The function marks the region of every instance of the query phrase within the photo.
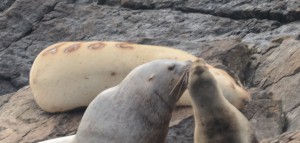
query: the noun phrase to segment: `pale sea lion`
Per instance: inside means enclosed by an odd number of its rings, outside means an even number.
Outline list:
[[[52,45],[42,51],[36,58],[32,66],[30,73],[30,85],[36,102],[42,109],[48,112],[62,112],[74,109],[80,107],[86,107],[95,97],[97,95],[104,90],[120,83],[129,72],[136,67],[147,62],[159,59],[171,59],[181,61],[185,61],[189,60],[193,61],[198,58],[181,50],[166,47],[135,44],[120,42],[108,42],[93,41],[89,42],[63,42]],[[241,85],[237,84],[232,77],[222,70],[209,66],[219,85],[225,97],[235,106],[240,109],[244,107],[244,101],[249,101],[251,98]],[[188,92],[185,92],[177,104],[183,106],[191,104]]]
[[[42,143],[57,143],[61,142],[68,143],[164,143],[165,141],[168,130],[168,126],[171,119],[171,115],[176,103],[186,88],[187,80],[185,83],[183,76],[187,68],[190,66],[191,62],[182,62],[171,60],[155,60],[155,61],[141,65],[131,71],[119,85],[108,89],[99,94],[90,104],[87,108],[79,125],[76,135],[46,141]]]
[[[194,139],[194,143],[258,143],[255,134],[249,122],[243,114],[236,108],[225,99],[220,88],[219,88],[216,80],[203,59],[197,59],[193,64],[189,74],[188,90],[189,90],[192,101],[192,106],[193,106],[195,122]]]

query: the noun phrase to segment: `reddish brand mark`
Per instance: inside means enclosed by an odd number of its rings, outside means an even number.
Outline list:
[[[122,44],[118,44],[117,47],[124,49],[132,49],[135,48],[129,45],[131,44],[127,43],[120,43]]]
[[[60,47],[66,43],[62,43],[54,47],[49,49],[42,54],[44,56],[49,55],[47,54],[52,54],[53,55],[57,53],[59,48]]]
[[[100,49],[105,47],[105,44],[101,42],[98,42],[96,43],[91,44],[86,48],[94,50]]]
[[[80,44],[76,44],[72,45],[68,47],[63,51],[66,53],[70,53],[75,51],[79,49],[80,48]]]

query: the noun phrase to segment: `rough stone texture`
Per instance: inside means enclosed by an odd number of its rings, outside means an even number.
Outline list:
[[[106,40],[127,41],[136,43],[169,46],[181,49],[197,56],[204,57],[209,63],[236,73],[243,83],[250,88],[254,99],[247,107],[244,112],[257,131],[259,138],[272,137],[284,131],[294,131],[300,129],[300,99],[299,95],[300,79],[300,42],[300,0],[237,0],[233,1],[225,0],[142,0],[51,0],[44,1],[40,0],[2,0],[0,4],[0,95],[15,91],[28,84],[28,76],[33,60],[39,52],[48,46],[60,41],[93,40]],[[34,103],[28,88],[13,94],[5,95],[0,97],[0,142],[13,139],[9,142],[32,142],[47,138],[51,138],[74,133],[78,125],[80,111],[61,114],[47,114],[38,109]],[[184,110],[175,115],[179,119],[172,123],[167,142],[192,142],[193,124],[193,118],[186,118],[191,113]],[[277,137],[286,143],[284,138]]]
[[[180,123],[169,128],[169,132],[168,133],[166,143],[193,143],[194,141],[193,137],[194,131],[194,117],[192,116],[189,117],[181,121]]]
[[[39,108],[35,102],[30,88],[27,86],[15,93],[6,95],[0,96],[0,143],[22,143],[35,142],[58,137],[75,134],[79,124],[84,111],[83,109],[66,113],[59,113],[55,114],[47,113]],[[191,107],[181,107],[175,109],[172,115],[170,126],[175,126],[184,119],[191,116],[193,112],[192,111]],[[22,108],[15,108],[20,107]]]
[[[67,113],[55,114],[50,114],[43,111],[37,106],[33,98],[31,91],[29,87],[25,87],[14,94],[4,95],[0,97],[0,142],[7,143],[18,143],[35,142],[43,140],[50,138],[55,138],[59,136],[74,134],[76,131],[80,121],[83,111],[76,111]]]
[[[299,111],[300,100],[299,96],[300,78],[300,42],[298,38],[299,37],[289,36],[272,39],[269,45],[270,48],[265,52],[261,52],[261,57],[258,59],[259,63],[254,75],[253,85],[260,87],[269,91],[273,92],[274,98],[282,100],[283,104],[283,110],[287,116],[288,125],[287,128],[288,131],[294,130],[300,128],[300,121],[299,112],[297,113],[294,111]]]
[[[281,135],[274,138],[269,139],[265,139],[259,142],[262,143],[299,143],[300,141],[300,130],[296,130],[298,131],[291,132],[287,132]]]
[[[16,0],[2,0],[2,2],[0,4],[0,12],[3,12],[4,11],[12,5],[15,1]]]
[[[195,47],[199,47],[199,43],[206,41],[208,42],[227,37],[243,37],[250,33],[256,33],[271,30],[279,26],[278,22],[253,19],[236,21],[230,19],[201,14],[185,13],[178,11],[173,11],[168,9],[144,11],[140,10],[131,10],[114,7],[90,4],[91,5],[80,5],[68,4],[51,0],[43,2],[36,0],[18,0],[0,18],[0,39],[0,66],[2,69],[0,72],[0,83],[11,83],[6,85],[11,87],[11,89],[1,90],[0,94],[4,94],[28,84],[28,76],[31,65],[36,55],[43,49],[50,45],[60,41],[89,40],[108,40],[127,41],[139,43],[172,46],[184,49],[195,49]]]
[[[233,1],[227,0],[200,0],[202,1],[196,0],[120,0],[122,6],[127,7],[134,9],[151,9],[172,8],[177,10],[181,10],[185,12],[190,12],[211,14],[216,16],[227,17],[234,19],[248,19],[252,18],[277,20],[281,22],[288,22],[293,21],[300,20],[299,13],[300,15],[300,11],[299,7],[300,3],[298,0],[284,0],[286,1],[278,0],[237,0]]]
[[[260,140],[266,138],[276,137],[277,135],[281,134],[284,124],[284,116],[282,111],[281,102],[272,99],[272,93],[257,88],[253,88],[249,90],[253,98],[252,101],[248,104],[242,112],[245,116],[249,119],[252,126],[255,130],[258,139]],[[183,120],[178,124],[170,127],[167,139],[167,143],[193,143],[194,124],[194,120],[193,115]]]
[[[255,129],[257,137],[260,140],[266,138],[274,137],[282,133],[283,129],[285,125],[285,119],[284,114],[282,110],[282,104],[280,100],[279,101],[273,100],[273,94],[270,92],[256,88],[252,88],[248,91],[251,93],[252,99],[253,101],[249,103],[243,111],[244,115],[249,119],[252,126]]]
[[[59,114],[47,114],[39,109],[33,100],[31,90],[28,87],[22,90],[21,90],[14,95],[6,95],[0,97],[0,103],[4,103],[0,111],[0,125],[4,130],[0,131],[0,141],[6,141],[14,138],[13,142],[26,142],[35,141],[73,134],[74,134],[78,125],[82,112],[75,112]],[[253,100],[246,108],[244,112],[246,116],[257,130],[259,138],[268,137],[272,137],[281,133],[282,126],[282,116],[281,107],[278,101],[273,101],[269,95],[257,89],[254,89],[250,92],[253,93]],[[248,60],[240,60],[243,58],[238,58],[235,60],[229,60],[227,64],[231,69],[235,69],[235,67],[244,67],[249,61],[247,46],[246,46],[238,40],[232,39],[225,39],[221,40],[216,40],[206,44],[200,44],[204,50],[198,53],[200,57],[202,54],[207,60],[211,59],[211,63],[223,61],[229,57],[223,55],[230,55],[239,57],[243,57]],[[193,132],[194,128],[193,117],[190,117],[192,113],[191,108],[183,108],[173,113],[173,117],[170,126],[167,142],[173,142],[175,143],[184,142],[184,143],[193,141]],[[12,108],[16,105],[23,108]],[[19,130],[17,127],[27,127]],[[37,129],[39,129],[39,133],[35,133]],[[265,123],[264,127],[260,125]],[[40,126],[45,124],[48,126]],[[69,129],[71,125],[73,129]],[[15,131],[11,135],[11,131]],[[70,122],[66,123],[68,119]],[[21,120],[18,119],[22,116]],[[56,128],[60,125],[59,129]],[[1,112],[2,109],[5,112]],[[13,121],[8,123],[7,121]]]
[[[287,22],[299,20],[300,8],[299,10],[300,1],[296,0],[271,0],[273,1],[267,0],[237,0],[233,1],[229,0],[221,0],[223,1],[215,0],[203,0],[199,1],[195,0],[190,0],[182,7],[188,11],[193,11],[210,14],[225,17],[229,17],[233,19],[247,19],[252,18],[265,19],[269,19],[276,20],[282,22]]]
[[[74,111],[69,113],[51,114],[45,112],[38,108],[38,107],[34,101],[30,87],[26,87],[13,94],[8,94],[0,97],[0,142],[16,142],[20,143],[27,142],[35,142],[47,139],[74,134],[79,124],[83,111],[83,110]],[[253,126],[256,130],[258,138],[271,137],[280,133],[279,120],[282,120],[280,109],[280,102],[272,100],[270,96],[266,91],[262,91],[258,89],[251,89],[250,92],[252,93],[253,99],[249,104],[244,111],[245,115],[250,121]],[[179,108],[174,111],[172,119],[170,124],[170,128],[167,139],[167,143],[178,143],[182,142],[187,143],[192,143],[193,139],[194,121],[191,108]],[[21,108],[14,108],[16,107],[23,107]],[[273,132],[277,130],[277,133]]]
[[[2,0],[2,2],[0,4],[0,12],[3,12],[4,11],[12,5],[15,1],[16,0]]]

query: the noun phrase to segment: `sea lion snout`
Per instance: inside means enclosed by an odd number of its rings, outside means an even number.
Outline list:
[[[180,63],[174,64],[174,67],[173,68],[176,73],[182,74],[190,68],[192,64],[192,61],[188,60],[190,61],[186,61],[179,64]],[[168,68],[170,71],[171,66],[169,66]]]

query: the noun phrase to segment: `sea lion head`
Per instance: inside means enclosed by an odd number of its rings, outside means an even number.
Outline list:
[[[201,87],[205,87],[209,88],[209,86],[213,84],[217,84],[217,81],[213,78],[212,78],[213,76],[209,70],[208,71],[209,67],[208,68],[207,64],[204,59],[200,58],[196,60],[195,60],[193,64],[190,69],[189,74],[189,80],[188,85],[191,86],[189,85],[193,86],[193,85]],[[198,89],[198,87],[192,87],[188,89]],[[198,91],[201,92],[206,92],[204,91]]]
[[[202,84],[213,85],[217,84],[218,87],[222,93],[223,96],[233,105],[237,108],[239,109],[243,109],[248,102],[251,101],[251,97],[249,93],[245,90],[243,86],[240,82],[238,78],[232,74],[228,74],[227,70],[217,68],[213,68],[209,65],[203,59],[199,58],[193,64],[190,71],[190,75],[189,80],[191,80],[190,82],[201,82]],[[193,85],[199,85],[199,83],[195,84]],[[204,87],[207,85],[203,85]],[[193,89],[197,89],[196,87]]]
[[[185,62],[173,60],[161,59],[163,60],[156,60],[139,66],[130,72],[121,84],[126,84],[130,80],[132,86],[132,82],[137,90],[137,91],[144,92],[142,95],[157,96],[167,103],[173,106],[181,96],[184,91],[186,90],[187,82],[186,72],[190,65],[191,65],[191,61],[187,61]]]

